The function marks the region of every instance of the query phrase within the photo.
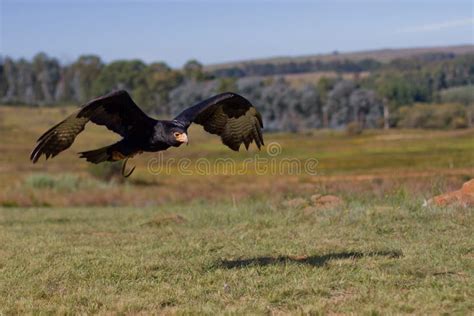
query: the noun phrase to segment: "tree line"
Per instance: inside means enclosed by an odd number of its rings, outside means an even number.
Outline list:
[[[289,58],[279,61],[255,61],[243,62],[236,66],[220,66],[210,72],[217,77],[237,77],[278,75],[300,73],[331,71],[349,73],[354,73],[368,71],[374,71],[383,68],[384,64],[376,59],[370,58],[349,59],[339,56],[338,52],[334,52],[327,60],[321,59],[293,60]],[[453,53],[445,52],[422,53],[415,57],[417,61],[426,62],[433,62],[453,59],[457,56]]]
[[[474,68],[474,54],[457,55],[445,53],[430,53],[383,63],[372,59],[352,60],[312,61],[246,64],[207,72],[197,60],[190,60],[180,69],[174,69],[162,62],[147,64],[140,60],[123,60],[105,63],[96,55],[81,56],[73,63],[63,65],[55,58],[39,53],[32,60],[5,58],[0,59],[0,99],[2,104],[21,105],[53,105],[80,104],[116,89],[125,89],[131,93],[135,101],[149,113],[165,116],[172,116],[184,108],[216,93],[230,90],[240,93],[251,100],[261,110],[267,129],[272,130],[296,131],[311,128],[344,128],[351,124],[364,128],[395,127],[462,127],[472,124]],[[317,80],[298,87],[285,78],[285,74],[323,71],[334,71],[336,76],[322,77]],[[368,76],[357,76],[362,72],[369,72]],[[353,73],[352,79],[347,79],[346,73]],[[443,109],[436,103],[444,103]],[[413,113],[417,113],[417,119],[413,119]]]

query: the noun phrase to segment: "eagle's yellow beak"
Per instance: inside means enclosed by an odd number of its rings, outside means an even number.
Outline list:
[[[179,141],[181,143],[186,143],[187,145],[188,141],[188,138],[186,133],[180,133],[176,132],[175,134],[174,132],[174,135],[177,141]]]

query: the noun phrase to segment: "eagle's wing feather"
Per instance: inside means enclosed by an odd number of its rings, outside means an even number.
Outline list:
[[[124,137],[128,135],[134,128],[142,128],[153,122],[153,119],[147,116],[133,101],[127,92],[123,90],[119,90],[93,100],[84,105],[81,109],[73,113],[64,120],[51,128],[40,137],[30,157],[33,163],[36,163],[43,153],[47,159],[55,156],[71,146],[79,133],[83,131],[87,122],[91,121],[99,125],[102,125]]]
[[[51,128],[39,138],[35,147],[31,154],[30,158],[34,164],[36,163],[43,153],[47,159],[55,156],[71,146],[76,136],[83,130],[88,120],[87,118],[77,118],[77,111],[64,120]]]
[[[233,150],[238,151],[243,142],[247,150],[251,142],[255,142],[259,149],[264,143],[261,129],[263,128],[262,118],[260,114],[246,98],[234,93],[222,93],[201,102],[185,110],[177,116],[174,120],[187,127],[193,122],[202,125],[207,132],[220,136],[223,143]]]
[[[154,120],[145,114],[134,102],[128,93],[124,90],[119,90],[95,99],[85,104],[78,114],[78,118],[86,117],[96,124],[106,126],[107,128],[124,137],[128,135],[133,128],[143,126],[143,124],[151,124]]]

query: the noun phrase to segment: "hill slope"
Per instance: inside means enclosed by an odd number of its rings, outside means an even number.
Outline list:
[[[410,48],[405,48],[385,49],[350,52],[346,52],[342,53],[338,52],[334,52],[329,54],[321,54],[301,56],[286,56],[238,61],[208,65],[204,67],[206,71],[213,71],[223,69],[243,66],[243,65],[268,63],[277,64],[291,62],[299,63],[300,62],[313,62],[317,61],[326,62],[338,60],[346,60],[359,61],[365,59],[373,59],[380,62],[388,62],[394,59],[401,58],[407,58],[422,54],[435,53],[442,53],[458,55],[474,53],[474,45],[459,45],[455,46],[426,47]]]

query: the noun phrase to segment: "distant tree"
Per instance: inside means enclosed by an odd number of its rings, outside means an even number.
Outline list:
[[[169,115],[171,111],[169,103],[169,93],[180,84],[182,83],[183,77],[180,72],[172,69],[165,63],[161,62],[151,64],[146,68],[144,76],[145,76],[146,85],[137,88],[136,93],[142,95],[141,99],[145,99],[149,110],[157,114],[165,115]]]
[[[264,79],[260,77],[245,77],[237,80],[236,84],[238,92],[259,106],[261,105],[261,98],[262,90],[265,85]]]
[[[183,70],[185,78],[192,80],[199,81],[204,79],[205,77],[203,70],[203,67],[201,63],[194,59],[187,61],[183,67]]]
[[[376,76],[373,84],[379,97],[383,100],[384,128],[387,129],[396,124],[394,120],[395,118],[392,113],[396,112],[397,108],[403,105],[411,104],[413,101],[412,87],[409,82],[405,81],[401,74],[392,72],[386,72]]]
[[[321,104],[325,104],[327,101],[329,93],[333,88],[337,81],[335,78],[321,77],[323,78],[320,78],[316,87],[317,89]],[[327,111],[327,107],[323,107],[321,115],[322,115],[322,127],[327,128],[329,127],[329,115]]]
[[[101,95],[116,89],[125,89],[132,90],[145,82],[143,74],[146,66],[141,60],[133,60],[129,61],[125,60],[120,61],[116,61],[106,65],[100,73],[98,77],[93,84],[93,91],[95,95]]]
[[[169,96],[170,115],[172,116],[176,115],[187,107],[205,99],[217,93],[218,86],[218,82],[215,80],[211,81],[203,81],[199,82],[195,81],[187,81],[170,91]]]
[[[474,104],[474,85],[468,85],[464,86],[455,87],[448,89],[440,91],[440,97],[442,102],[460,103],[466,106]]]
[[[44,53],[38,53],[33,59],[32,66],[35,78],[34,83],[34,87],[36,98],[40,103],[52,104],[55,100],[55,90],[60,78],[60,71],[61,71],[59,63],[56,58],[50,58]]]
[[[350,97],[352,93],[356,88],[354,83],[350,81],[344,80],[340,80],[334,87],[329,94],[324,109],[328,113],[329,119],[329,127],[334,128],[342,128],[348,122],[352,121],[353,117],[352,112],[350,108]]]
[[[7,57],[3,60],[3,69],[2,84],[4,93],[2,96],[2,102],[9,103],[13,101],[17,98],[17,67],[14,61],[11,58]]]
[[[228,68],[224,68],[215,70],[211,72],[212,75],[217,78],[228,77],[234,78],[238,78],[245,77],[246,75],[245,71],[242,69],[238,67],[232,67]]]
[[[218,92],[237,91],[237,81],[235,78],[229,77],[225,77],[227,78],[222,78],[218,79]]]
[[[79,58],[71,67],[75,73],[78,77],[78,84],[80,88],[79,99],[82,103],[96,96],[93,91],[93,83],[97,80],[103,69],[104,65],[99,56],[91,55],[84,55],[79,57]]]
[[[352,115],[352,121],[358,123],[361,128],[373,128],[380,127],[380,120],[383,116],[383,105],[379,98],[377,97],[375,92],[371,90],[363,89],[357,89],[350,94],[349,100],[349,104],[351,109]]]
[[[93,85],[99,76],[104,66],[104,65],[99,57],[94,55],[83,55],[78,58],[78,60],[73,63],[62,68],[59,82],[56,89],[55,97],[57,101],[67,102],[72,101],[76,103],[83,103],[92,98],[97,97],[93,90]]]
[[[301,128],[301,121],[299,121],[295,115],[288,115],[296,106],[297,101],[295,93],[284,79],[280,77],[268,82],[263,86],[259,103],[265,123],[266,129],[271,130],[286,130],[295,131]]]
[[[419,103],[410,107],[406,106],[402,107],[398,110],[399,116],[398,126],[404,128],[423,128],[438,129],[463,128],[467,127],[468,123],[466,119],[466,108],[459,104],[423,104]]]
[[[456,103],[464,105],[466,109],[466,120],[469,127],[474,127],[474,85],[467,85],[465,86],[455,87],[441,91],[440,94],[440,101],[447,103]]]
[[[35,82],[36,80],[33,68],[31,63],[24,59],[21,59],[16,62],[11,61],[13,62],[8,66],[12,67],[6,67],[8,76],[10,95],[7,94],[7,101],[11,102],[29,104],[37,104],[39,100],[36,94],[35,87]],[[6,66],[8,65],[6,62]],[[10,87],[12,88],[10,91]]]
[[[140,60],[123,60],[119,61],[116,61],[106,65],[101,71],[99,75],[92,85],[92,94],[99,96],[118,89],[124,89],[130,92],[134,98],[135,101],[146,109],[150,109],[152,105],[148,103],[150,101],[146,97],[146,91],[141,90],[146,86],[146,80],[145,75],[146,65]]]
[[[264,86],[264,79],[260,77],[245,77],[237,80],[236,85],[237,83],[237,90],[245,96],[246,96],[251,99],[259,99],[261,95],[261,91]]]
[[[313,85],[307,84],[299,91],[300,96],[299,98],[299,102],[296,107],[296,110],[300,115],[305,122],[306,122],[305,127],[308,128],[321,128],[323,125],[322,114],[323,112],[321,99],[317,88]]]

